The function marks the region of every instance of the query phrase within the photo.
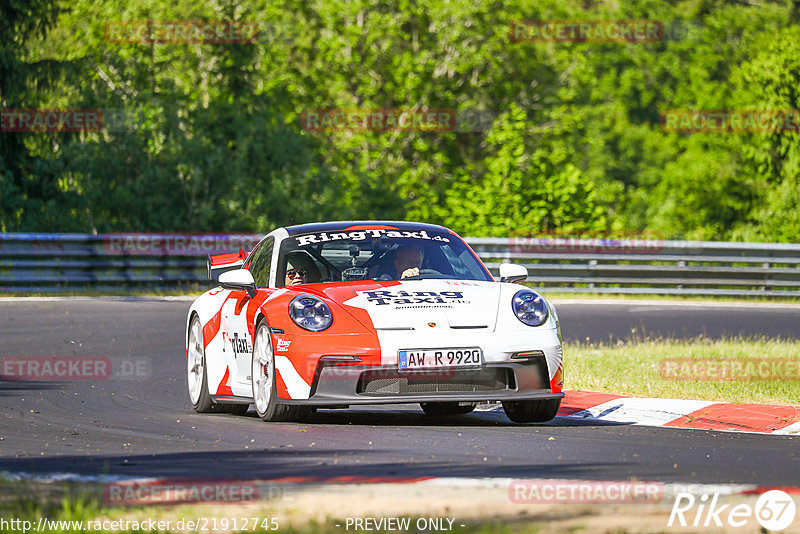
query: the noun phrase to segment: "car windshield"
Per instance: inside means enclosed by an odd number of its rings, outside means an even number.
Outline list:
[[[317,232],[288,237],[281,244],[277,277],[279,286],[297,283],[312,283],[363,280],[400,280],[445,279],[493,281],[483,265],[460,238],[452,234],[427,230],[401,231],[371,229],[367,230]]]

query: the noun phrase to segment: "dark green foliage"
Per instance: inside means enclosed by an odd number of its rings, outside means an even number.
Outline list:
[[[4,0],[0,5],[0,103],[2,108],[90,108],[123,110],[137,120],[122,131],[67,133],[0,133],[0,231],[266,231],[277,225],[329,219],[362,218],[411,219],[444,224],[461,233],[478,236],[650,232],[670,239],[800,240],[800,133],[673,133],[662,130],[659,116],[669,109],[800,109],[800,34],[796,2],[731,3],[711,0],[562,3],[556,0],[458,1],[272,1]],[[305,110],[334,109],[424,108],[490,112],[496,120],[476,131],[305,131],[299,119]],[[656,19],[665,23],[668,38],[656,43],[513,43],[508,24],[517,19],[566,20]],[[106,23],[148,20],[256,20],[262,30],[256,44],[126,44],[106,41]]]

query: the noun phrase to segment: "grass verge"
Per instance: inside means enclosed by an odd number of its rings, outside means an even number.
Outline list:
[[[416,484],[340,484],[299,487],[280,497],[246,503],[202,504],[124,508],[103,506],[103,501],[96,492],[81,493],[74,484],[56,482],[38,483],[28,482],[0,484],[0,519],[29,521],[32,526],[27,532],[35,532],[41,518],[47,518],[46,528],[37,531],[54,533],[93,532],[205,533],[224,534],[240,533],[343,534],[355,532],[404,532],[413,533],[452,532],[460,534],[526,534],[558,532],[589,534],[665,532],[674,497],[666,492],[661,503],[639,503],[624,499],[616,503],[573,503],[564,500],[536,503],[520,503],[509,499],[508,484],[471,487],[458,483],[433,487]],[[721,503],[730,507],[743,503],[755,506],[758,495],[722,497]],[[272,518],[267,528],[242,527],[243,518]],[[138,528],[129,524],[134,521],[170,521],[172,527]],[[110,526],[109,521],[129,521],[123,528]],[[7,533],[23,531],[5,526],[0,531]],[[353,524],[358,517],[364,520],[360,529]],[[205,526],[189,525],[190,521],[203,521]],[[4,499],[10,488],[14,502]],[[59,525],[57,521],[73,521],[71,525]],[[393,520],[391,527],[383,518]],[[233,525],[234,519],[239,522],[238,528]]]
[[[642,339],[632,338],[618,343],[566,343],[564,347],[565,361],[565,383],[569,389],[583,390],[635,396],[705,400],[741,403],[800,405],[800,377],[797,372],[800,359],[800,342],[772,338],[678,339]],[[695,372],[711,362],[719,365],[714,372],[706,372],[706,380],[698,380]],[[770,368],[769,379],[760,379],[758,364],[765,360]],[[664,367],[665,363],[678,361],[679,367]],[[731,366],[740,363],[742,367],[741,373]],[[772,364],[777,365],[778,372],[772,372]],[[778,365],[780,360],[789,365]]]
[[[249,513],[238,510],[234,513],[211,509],[205,505],[157,506],[142,508],[126,508],[104,507],[100,500],[90,492],[65,490],[57,499],[48,491],[27,488],[24,483],[0,482],[0,495],[12,493],[12,499],[0,497],[0,533],[26,533],[39,531],[56,534],[111,532],[122,534],[171,534],[181,532],[245,533],[260,534],[279,532],[290,534],[339,534],[353,529],[352,525],[347,529],[345,519],[287,519],[285,512],[273,516],[274,508],[251,509]],[[536,534],[543,530],[542,524],[524,517],[492,518],[473,520],[451,528],[463,534]],[[416,530],[417,520],[426,521],[429,517],[408,515],[404,517],[410,526],[407,532],[425,532],[429,529]],[[376,528],[373,524],[371,532],[397,532],[397,529]],[[251,522],[257,514],[260,523],[257,527]]]

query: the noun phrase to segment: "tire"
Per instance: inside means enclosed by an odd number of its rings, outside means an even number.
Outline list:
[[[253,352],[251,360],[251,381],[253,393],[253,399],[257,414],[264,422],[277,422],[294,420],[303,415],[305,407],[296,407],[277,403],[275,380],[275,364],[268,324],[262,318],[257,325],[253,342]]]
[[[208,391],[206,361],[202,327],[198,316],[194,315],[191,321],[188,334],[187,371],[187,384],[190,402],[197,413],[207,413],[215,411],[214,406]]]
[[[432,402],[430,403],[420,403],[420,406],[427,415],[436,416],[443,416],[462,415],[472,412],[476,406],[475,404],[467,405],[461,405],[457,402]]]
[[[512,421],[516,423],[538,423],[550,421],[556,416],[561,404],[561,399],[549,399],[545,400],[523,401],[503,401],[502,404],[507,417]]]

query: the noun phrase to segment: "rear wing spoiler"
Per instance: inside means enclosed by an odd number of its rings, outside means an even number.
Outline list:
[[[242,248],[239,251],[240,252],[214,255],[209,255],[207,265],[208,277],[209,282],[218,282],[219,276],[223,273],[232,270],[241,268],[248,254]]]

